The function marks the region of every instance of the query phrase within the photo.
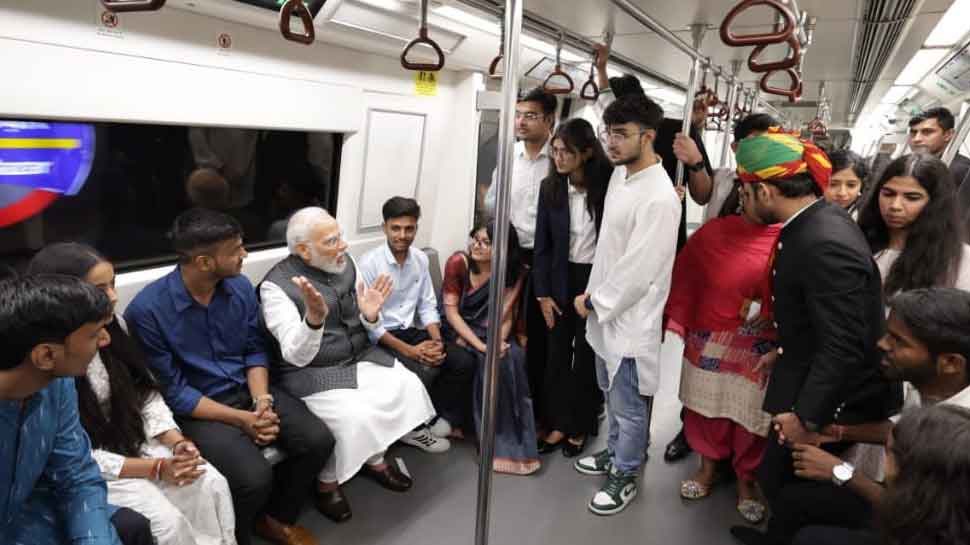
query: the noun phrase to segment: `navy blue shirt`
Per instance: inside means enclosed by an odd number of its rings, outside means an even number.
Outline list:
[[[260,311],[254,288],[246,277],[241,275],[225,279],[219,283],[208,306],[201,305],[191,297],[177,266],[172,272],[146,286],[127,307],[124,317],[132,333],[140,340],[150,365],[163,385],[163,397],[177,415],[190,415],[203,396],[210,397],[247,384],[246,372],[249,367],[266,367],[268,359],[259,318]]]

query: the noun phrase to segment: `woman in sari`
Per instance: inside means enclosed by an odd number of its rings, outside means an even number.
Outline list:
[[[668,330],[682,337],[685,345],[679,397],[685,406],[685,432],[690,445],[701,457],[701,467],[691,478],[682,482],[680,495],[688,500],[706,498],[719,478],[717,467],[719,460],[730,459],[737,476],[738,511],[745,520],[757,524],[765,518],[765,506],[758,498],[754,473],[764,453],[771,416],[762,411],[766,382],[759,362],[774,349],[775,330],[759,314],[771,252],[780,232],[779,225],[762,225],[756,221],[751,205],[738,197],[738,213],[712,219],[692,236],[675,261],[671,291],[665,312]]]
[[[495,439],[495,456],[493,468],[496,472],[523,475],[534,473],[540,468],[535,425],[523,350],[510,337],[516,318],[516,308],[522,289],[523,278],[518,252],[516,230],[509,228],[508,255],[501,330],[501,360],[499,364],[499,376]],[[442,291],[442,299],[446,321],[444,330],[449,355],[475,359],[477,364],[473,398],[474,430],[481,430],[483,405],[482,392],[486,346],[488,306],[494,222],[476,225],[471,232],[468,251],[454,253],[446,263]]]

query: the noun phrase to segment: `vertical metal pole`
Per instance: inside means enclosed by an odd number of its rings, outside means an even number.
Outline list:
[[[730,168],[730,161],[728,160],[730,151],[730,146],[733,136],[733,121],[735,113],[736,99],[740,84],[732,82],[729,87],[727,96],[728,106],[728,113],[727,118],[722,126],[724,131],[723,135],[721,151],[720,164],[721,168]]]
[[[960,148],[970,133],[970,108],[964,107],[966,111],[961,118],[956,128],[956,133],[943,154],[942,160],[949,166],[958,153]],[[965,101],[964,104],[970,104],[970,101]]]
[[[697,89],[698,72],[700,71],[700,61],[694,58],[691,63],[691,67],[685,97],[684,113],[681,132],[689,137],[691,124],[694,99]],[[682,161],[678,160],[676,168],[675,180],[675,184],[679,187],[683,185],[683,181],[685,166]]]
[[[500,120],[495,217],[489,300],[487,349],[485,359],[485,378],[483,388],[483,415],[480,433],[480,456],[475,545],[487,545],[489,536],[492,471],[494,457],[495,425],[499,364],[502,339],[500,335],[506,273],[508,233],[510,228],[510,187],[513,158],[515,111],[517,98],[520,40],[523,18],[523,0],[506,0],[504,15],[506,32],[504,39],[504,76],[502,84],[502,103]]]

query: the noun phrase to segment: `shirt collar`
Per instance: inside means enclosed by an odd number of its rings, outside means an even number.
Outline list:
[[[943,402],[943,403],[955,405],[967,408],[970,408],[970,387],[967,387],[958,393]]]
[[[537,161],[540,159],[550,157],[550,145],[552,138],[550,137],[546,139],[546,140],[537,157],[530,160]],[[527,159],[525,141],[518,141],[516,144],[516,155],[523,158]]]
[[[626,168],[624,165],[623,179],[624,183],[630,183],[645,177],[652,175],[653,171],[658,168],[662,169],[663,167],[662,161],[660,161],[658,155],[658,160],[655,164],[648,167],[630,176],[626,176]]]
[[[810,208],[823,200],[824,199],[820,198],[815,201],[805,206],[798,211],[793,215],[782,225],[782,230],[786,227],[796,219],[797,217]]]
[[[195,304],[195,301],[187,289],[182,278],[179,265],[167,276],[167,286],[175,309],[179,314]],[[221,292],[230,297],[232,294],[224,279],[216,285],[216,293]]]
[[[389,244],[385,241],[383,254],[388,265],[397,266],[398,264],[390,248]],[[411,258],[411,253],[413,249],[413,246],[408,248],[408,253],[404,265],[406,265]]]

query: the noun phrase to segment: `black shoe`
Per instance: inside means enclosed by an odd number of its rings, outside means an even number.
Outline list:
[[[669,463],[675,462],[681,460],[687,456],[692,450],[688,443],[683,429],[682,429],[667,446],[664,455],[664,460]]]
[[[386,463],[384,470],[377,470],[366,464],[362,470],[363,473],[376,481],[383,487],[396,492],[403,492],[409,490],[413,483],[412,479],[400,471],[396,465],[391,463]]]
[[[585,439],[581,444],[576,444],[564,439],[562,449],[563,455],[568,458],[572,458],[577,456],[582,453],[585,449],[587,441]]]
[[[741,543],[745,545],[769,545],[769,540],[765,534],[747,526],[731,526],[730,531],[731,535]]]
[[[315,503],[319,512],[336,523],[341,523],[349,520],[352,516],[351,509],[339,486],[337,489],[327,492],[317,492]]]
[[[551,453],[563,447],[563,445],[566,441],[565,439],[561,439],[561,440],[555,443],[548,443],[540,438],[537,442],[537,450],[540,455]]]

